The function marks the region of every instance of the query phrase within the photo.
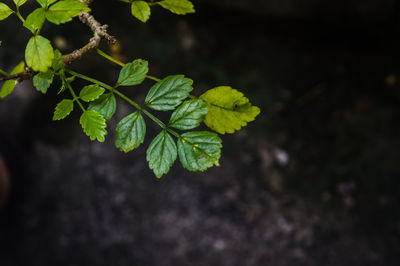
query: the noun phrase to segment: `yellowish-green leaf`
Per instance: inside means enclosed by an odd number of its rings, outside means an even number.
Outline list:
[[[13,0],[16,6],[19,7],[23,5],[27,0]]]
[[[56,3],[49,8],[46,12],[46,18],[51,22],[58,25],[59,24],[65,23],[72,20],[72,18],[79,15],[80,13],[85,12],[90,12],[90,8],[88,7],[86,3],[76,0],[64,0]]]
[[[45,20],[45,8],[38,8],[33,11],[33,12],[29,14],[25,21],[23,25],[33,33],[40,28],[41,28]]]
[[[133,16],[134,16],[141,21],[145,23],[149,18],[151,13],[151,11],[150,7],[147,2],[143,1],[133,1],[131,5],[131,12]]]
[[[53,115],[53,120],[59,120],[63,119],[69,115],[73,110],[73,100],[69,99],[65,99],[58,103],[55,109],[55,111]]]
[[[2,3],[0,3],[0,21],[5,19],[13,13],[13,12],[6,4]]]
[[[133,61],[133,62],[125,64],[122,68],[120,72],[119,77],[117,82],[117,86],[132,86],[137,85],[142,83],[146,77],[148,70],[149,70],[147,61],[142,59],[137,59]]]
[[[184,15],[188,13],[195,13],[195,10],[192,3],[188,0],[164,0],[157,3],[162,6],[164,8],[172,12],[173,13],[180,15]]]
[[[54,52],[49,40],[39,35],[30,38],[25,51],[25,58],[27,65],[35,71],[46,72],[51,65],[54,57]]]
[[[35,0],[43,7],[47,7],[53,3],[59,0]]]
[[[35,75],[33,79],[33,84],[37,91],[39,91],[43,93],[43,94],[47,93],[47,89],[49,88],[53,81],[54,73],[52,70],[48,70],[47,72],[41,72]]]
[[[105,91],[105,89],[96,84],[93,84],[91,85],[86,86],[80,91],[79,98],[86,102],[90,102],[99,98]]]
[[[9,80],[5,81],[1,89],[0,94],[0,98],[4,98],[13,92],[13,91],[15,87],[19,82],[17,79],[15,80]],[[20,62],[11,72],[10,74],[16,74],[20,73],[24,71],[25,64],[24,62]]]
[[[106,120],[107,121],[109,121],[115,113],[117,104],[115,95],[112,93],[107,93],[102,95],[98,98],[98,99],[90,103],[88,109],[90,110],[94,110],[100,113]]]
[[[89,136],[92,141],[97,139],[100,142],[104,142],[105,138],[106,133],[107,135],[106,126],[106,122],[104,118],[97,111],[91,110],[87,110],[82,113],[80,120],[80,123],[83,129],[87,136]]]
[[[208,104],[204,101],[200,99],[193,99],[186,101],[182,104],[175,110],[171,116],[168,126],[178,129],[183,130],[187,130],[192,129],[198,127],[203,120],[208,111]]]
[[[228,86],[222,86],[211,89],[199,97],[209,103],[209,110],[204,121],[207,126],[213,130],[221,134],[232,133],[247,125],[247,123],[254,120],[256,116],[260,113],[260,109],[258,107],[251,105],[248,98],[244,97],[244,94]]]
[[[146,96],[144,105],[152,109],[157,110],[163,111],[172,110],[181,103],[184,99],[188,97],[190,92],[194,89],[192,88],[193,80],[184,77],[184,75],[172,75],[165,78],[153,85]]]

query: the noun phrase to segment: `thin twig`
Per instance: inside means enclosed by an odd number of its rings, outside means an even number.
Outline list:
[[[74,61],[78,60],[83,56],[92,50],[96,49],[99,45],[102,38],[106,39],[109,43],[114,44],[117,42],[116,38],[108,34],[107,29],[109,25],[101,25],[91,14],[87,12],[82,12],[79,16],[80,21],[85,24],[89,26],[93,33],[93,36],[86,45],[81,48],[74,51],[63,58],[64,65],[68,65]],[[37,72],[36,72],[29,68],[27,66],[23,72],[3,77],[0,77],[0,81],[4,81],[13,79],[17,79],[20,81],[31,79]],[[95,0],[82,0],[82,2],[89,4]]]
[[[31,68],[26,67],[24,71],[20,73],[14,74],[8,76],[2,77],[0,77],[0,81],[5,81],[13,79],[17,79],[21,81],[23,80],[27,80],[32,78],[32,77],[37,73],[30,69]]]
[[[106,39],[109,43],[113,44],[117,42],[114,36],[109,35],[107,31],[108,25],[102,25],[90,14],[86,12],[82,12],[79,16],[80,21],[90,27],[94,35],[85,46],[72,52],[72,53],[63,58],[63,63],[66,65],[70,64],[70,63],[79,59],[90,51],[96,49],[99,45],[102,38]]]

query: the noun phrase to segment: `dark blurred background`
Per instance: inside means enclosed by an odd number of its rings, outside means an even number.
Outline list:
[[[219,85],[230,85],[242,92],[263,111],[248,127],[232,135],[222,135],[224,145],[221,166],[202,173],[189,173],[176,162],[168,175],[158,181],[147,167],[145,152],[150,140],[160,129],[147,119],[148,138],[140,148],[127,154],[120,153],[113,145],[115,124],[133,109],[121,101],[109,127],[109,134],[106,143],[92,142],[83,134],[79,124],[79,111],[64,121],[51,122],[52,113],[57,102],[69,95],[57,95],[60,84],[54,83],[45,97],[34,90],[30,81],[25,81],[8,97],[0,102],[0,152],[8,166],[11,178],[10,196],[0,221],[0,266],[94,265],[98,266],[153,265],[277,266],[300,265],[399,265],[400,261],[400,136],[400,0],[342,0],[334,1],[312,0],[198,0],[194,2],[197,11],[195,15],[177,16],[156,6],[148,23],[144,24],[131,17],[129,5],[118,1],[95,1],[92,7],[94,16],[102,23],[110,24],[109,31],[120,40],[120,49],[112,49],[104,42],[101,48],[126,62],[140,57],[149,60],[151,74],[158,77],[182,73],[195,80],[195,95]],[[14,16],[0,23],[0,68],[9,70],[22,60],[29,34]],[[76,20],[58,28],[48,23],[41,32],[65,53],[86,44],[92,32]],[[70,67],[108,83],[115,82],[120,68],[92,53]],[[127,94],[140,102],[153,82],[147,80],[142,86],[123,89]],[[37,5],[29,0],[22,10],[25,15]],[[86,83],[74,82],[77,89]]]

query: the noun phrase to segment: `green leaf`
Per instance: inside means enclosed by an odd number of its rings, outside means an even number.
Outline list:
[[[105,91],[105,89],[96,84],[92,84],[92,85],[85,86],[80,92],[80,96],[79,94],[80,99],[81,99],[86,102],[90,102],[99,98]]]
[[[218,135],[214,133],[206,131],[196,131],[192,132],[189,132],[182,134],[182,138],[178,139],[178,152],[180,160],[184,168],[190,171],[203,171],[214,165],[219,166],[219,159],[221,154],[222,142]]]
[[[9,80],[5,81],[1,89],[0,94],[0,98],[4,98],[13,92],[14,89],[19,82],[18,78],[14,80]],[[10,74],[16,74],[20,73],[24,71],[25,64],[24,62],[20,62],[11,72]]]
[[[61,52],[57,49],[55,50],[54,51],[54,58],[52,64],[52,68],[56,71],[57,71],[63,68],[64,66],[63,62],[62,61],[62,56]]]
[[[172,110],[181,103],[184,99],[188,97],[190,92],[194,89],[192,88],[193,80],[186,78],[182,75],[173,75],[165,78],[155,84],[149,91],[146,97],[144,105],[155,110],[161,110],[165,111],[168,110]]]
[[[6,4],[2,3],[0,3],[0,21],[5,19],[13,13],[13,12]]]
[[[146,127],[145,122],[142,116],[139,111],[137,111],[125,117],[118,123],[115,131],[116,133],[116,139],[115,144],[118,149],[124,152],[128,152],[138,147],[142,143],[143,143],[146,132]]]
[[[116,98],[113,93],[108,93],[102,95],[96,100],[90,103],[88,108],[89,110],[93,110],[98,112],[108,121],[110,120],[116,111],[116,105],[117,107]]]
[[[193,99],[186,101],[175,110],[171,116],[169,124],[171,127],[182,130],[187,130],[192,129],[200,125],[208,111],[208,104],[204,101],[200,99]]]
[[[51,65],[52,65],[52,61],[54,57],[54,52],[49,40],[39,35],[30,38],[25,51],[25,58],[27,65],[35,71],[46,72]]]
[[[59,0],[35,0],[43,7],[47,7],[53,3]]]
[[[48,70],[47,72],[41,72],[35,75],[33,79],[33,84],[37,91],[41,92],[44,94],[46,93],[48,88],[49,88],[53,81],[54,73],[52,70]]]
[[[87,136],[89,136],[92,141],[96,139],[100,142],[104,142],[105,138],[105,135],[107,135],[106,126],[106,122],[104,118],[97,112],[93,110],[87,110],[82,113],[80,120],[80,123],[83,129]]]
[[[146,154],[146,158],[149,164],[150,169],[152,169],[157,178],[160,178],[162,175],[167,173],[177,157],[177,148],[175,143],[172,137],[164,130],[156,136],[150,144],[147,150]]]
[[[131,12],[133,16],[134,16],[141,21],[145,23],[149,18],[151,13],[151,11],[150,7],[147,2],[143,1],[133,1],[131,5]]]
[[[45,8],[38,8],[33,11],[33,12],[29,14],[25,21],[23,25],[33,33],[37,30],[41,28],[45,20],[45,15],[46,11]]]
[[[57,105],[53,116],[53,120],[59,120],[63,119],[69,115],[73,110],[73,100],[69,99],[65,99],[58,103]]]
[[[51,22],[58,25],[72,20],[72,18],[79,15],[80,13],[85,12],[90,12],[91,9],[88,7],[86,3],[76,0],[64,0],[56,3],[49,8],[46,13],[46,18]]]
[[[148,70],[148,62],[145,60],[140,59],[136,59],[131,63],[126,64],[121,70],[119,76],[117,83],[117,86],[130,86],[137,85],[143,82],[146,77]]]
[[[27,0],[13,0],[16,6],[19,7],[23,5]]]
[[[192,3],[188,0],[164,0],[157,3],[162,6],[164,8],[172,12],[173,13],[180,15],[184,15],[188,13],[195,13],[195,10]]]
[[[222,86],[211,89],[199,97],[209,103],[209,109],[204,122],[208,127],[221,134],[232,133],[242,127],[246,126],[248,122],[253,121],[260,112],[259,108],[251,105],[248,98],[244,97],[242,93],[227,86]]]

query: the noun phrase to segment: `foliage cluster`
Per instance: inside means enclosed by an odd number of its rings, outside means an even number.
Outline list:
[[[107,124],[116,112],[117,104],[116,97],[120,97],[137,109],[119,121],[115,129],[116,134],[115,147],[124,152],[129,152],[140,146],[144,141],[146,134],[146,117],[158,124],[161,130],[148,145],[146,156],[149,166],[158,178],[167,173],[178,157],[183,167],[190,171],[203,171],[214,165],[218,166],[221,154],[222,142],[218,134],[232,133],[244,126],[259,114],[259,108],[252,105],[242,93],[228,86],[222,86],[211,89],[199,97],[192,96],[193,81],[183,75],[170,75],[160,80],[149,75],[149,63],[141,58],[125,64],[93,47],[98,54],[122,67],[115,84],[109,85],[95,79],[69,69],[64,61],[67,56],[54,49],[50,41],[40,34],[43,24],[47,21],[57,25],[69,22],[75,17],[91,11],[89,5],[90,1],[68,0],[36,0],[38,7],[24,18],[19,9],[28,0],[14,0],[15,8],[0,2],[0,21],[14,14],[19,18],[25,28],[31,31],[32,35],[26,44],[25,59],[12,69],[10,73],[0,69],[4,82],[0,92],[0,97],[3,98],[11,94],[18,83],[31,73],[33,77],[33,84],[37,91],[45,94],[53,82],[54,78],[59,78],[62,85],[58,93],[63,95],[69,91],[70,97],[65,96],[55,107],[53,120],[65,119],[77,106],[81,111],[80,124],[85,134],[92,140],[104,142],[107,134]],[[181,15],[195,12],[193,4],[187,0],[138,1],[120,0],[130,4],[132,16],[145,23],[150,17],[152,7],[158,5],[176,14]],[[147,78],[156,82],[149,90],[143,103],[139,104],[129,98],[122,92],[125,88],[141,84]],[[159,111],[172,111],[168,123],[164,123],[148,110]],[[76,94],[73,83],[76,78],[84,80],[88,83]],[[199,126],[203,121],[212,131],[191,131]]]

